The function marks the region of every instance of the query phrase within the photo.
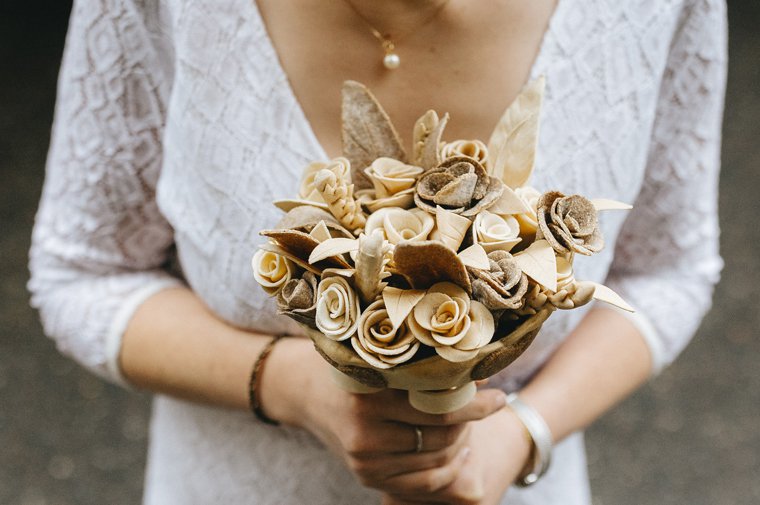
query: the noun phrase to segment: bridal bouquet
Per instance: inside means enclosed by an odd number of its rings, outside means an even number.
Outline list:
[[[474,381],[487,378],[507,366],[527,348],[548,316],[556,309],[572,309],[597,299],[631,310],[621,298],[603,285],[575,280],[572,263],[576,254],[591,255],[604,247],[596,212],[631,207],[611,200],[594,200],[553,190],[542,193],[526,185],[533,171],[544,82],[539,79],[527,85],[500,120],[487,145],[479,140],[442,141],[448,117],[429,110],[415,123],[411,156],[406,153],[387,114],[369,91],[357,82],[345,81],[342,93],[343,157],[306,166],[296,198],[274,202],[285,214],[276,229],[261,231],[268,240],[255,254],[252,263],[255,279],[276,301],[280,312],[300,322],[345,388],[358,392],[390,387],[409,390],[412,405],[426,412],[446,412],[460,407],[475,395]]]

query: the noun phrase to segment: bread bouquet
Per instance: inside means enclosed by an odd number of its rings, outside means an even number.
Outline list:
[[[529,83],[502,116],[487,144],[479,140],[442,140],[449,116],[427,111],[414,125],[411,155],[406,152],[387,114],[365,85],[347,80],[342,88],[342,156],[329,161],[316,161],[305,167],[296,198],[274,202],[285,213],[275,229],[260,231],[269,240],[252,256],[254,279],[275,299],[280,313],[298,322],[333,369],[336,380],[347,390],[358,393],[390,388],[408,390],[411,406],[429,413],[451,412],[469,402],[476,392],[475,382],[492,376],[512,363],[530,344],[552,311],[574,309],[596,299],[632,310],[619,296],[601,284],[574,279],[573,262],[575,255],[593,255],[605,244],[598,225],[598,211],[631,208],[619,202],[565,194],[556,190],[541,192],[527,185],[534,167],[544,78]]]

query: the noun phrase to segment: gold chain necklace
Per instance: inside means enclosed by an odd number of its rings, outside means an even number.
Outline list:
[[[431,22],[434,19],[441,13],[450,0],[444,0],[435,9],[425,20],[413,29],[395,38],[395,43],[390,33],[383,34],[381,31],[374,27],[372,23],[358,10],[351,0],[344,0],[359,18],[368,26],[373,36],[379,41],[384,52],[383,63],[386,69],[392,70],[398,68],[401,62],[399,55],[395,51],[397,43],[406,36]]]

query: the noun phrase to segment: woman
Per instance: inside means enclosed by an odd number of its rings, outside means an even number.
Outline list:
[[[144,502],[149,504],[198,503],[539,503],[590,504],[581,429],[674,359],[697,328],[722,264],[717,253],[716,187],[725,68],[725,12],[721,0],[676,0],[667,2],[473,1],[222,0],[202,3],[77,0],[73,13],[63,65],[47,178],[34,233],[31,259],[33,302],[60,349],[109,380],[155,391]],[[480,391],[472,404],[449,416],[422,415],[409,408],[398,393],[352,396],[331,385],[327,366],[304,338],[281,339],[267,359],[258,389],[264,414],[282,424],[276,427],[255,421],[247,410],[250,370],[274,334],[299,334],[296,326],[280,317],[249,274],[249,259],[260,231],[279,219],[270,200],[293,196],[304,164],[340,154],[338,89],[347,77],[367,84],[388,111],[403,138],[410,139],[413,121],[429,107],[452,114],[448,138],[487,138],[499,116],[528,80],[544,74],[548,80],[534,186],[632,202],[636,208],[627,216],[610,214],[602,224],[608,245],[594,262],[577,264],[577,277],[607,283],[639,310],[632,318],[598,307],[553,315],[527,353]],[[555,443],[550,470],[531,488],[510,487],[531,464],[531,444],[517,415],[504,405],[504,392],[520,391],[520,399],[543,418]],[[390,32],[397,60],[385,67],[378,37]],[[175,245],[184,282],[166,266]]]

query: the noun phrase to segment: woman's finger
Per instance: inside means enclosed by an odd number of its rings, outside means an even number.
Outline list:
[[[402,474],[389,478],[382,482],[378,488],[382,491],[393,494],[406,495],[419,495],[424,498],[426,496],[445,488],[453,483],[468,457],[470,451],[469,447],[463,447],[450,463],[442,467]]]
[[[368,455],[356,458],[354,462],[354,470],[378,481],[382,481],[398,475],[426,470],[446,466],[453,460],[466,444],[467,436],[461,438],[453,444],[440,450],[417,453]]]
[[[438,451],[454,444],[461,438],[467,426],[463,424],[440,426],[415,426],[389,421],[377,423],[368,423],[352,434],[344,444],[347,452],[353,456],[373,456],[391,453],[416,453],[419,440],[421,442],[420,452]],[[417,428],[421,439],[418,440]]]

